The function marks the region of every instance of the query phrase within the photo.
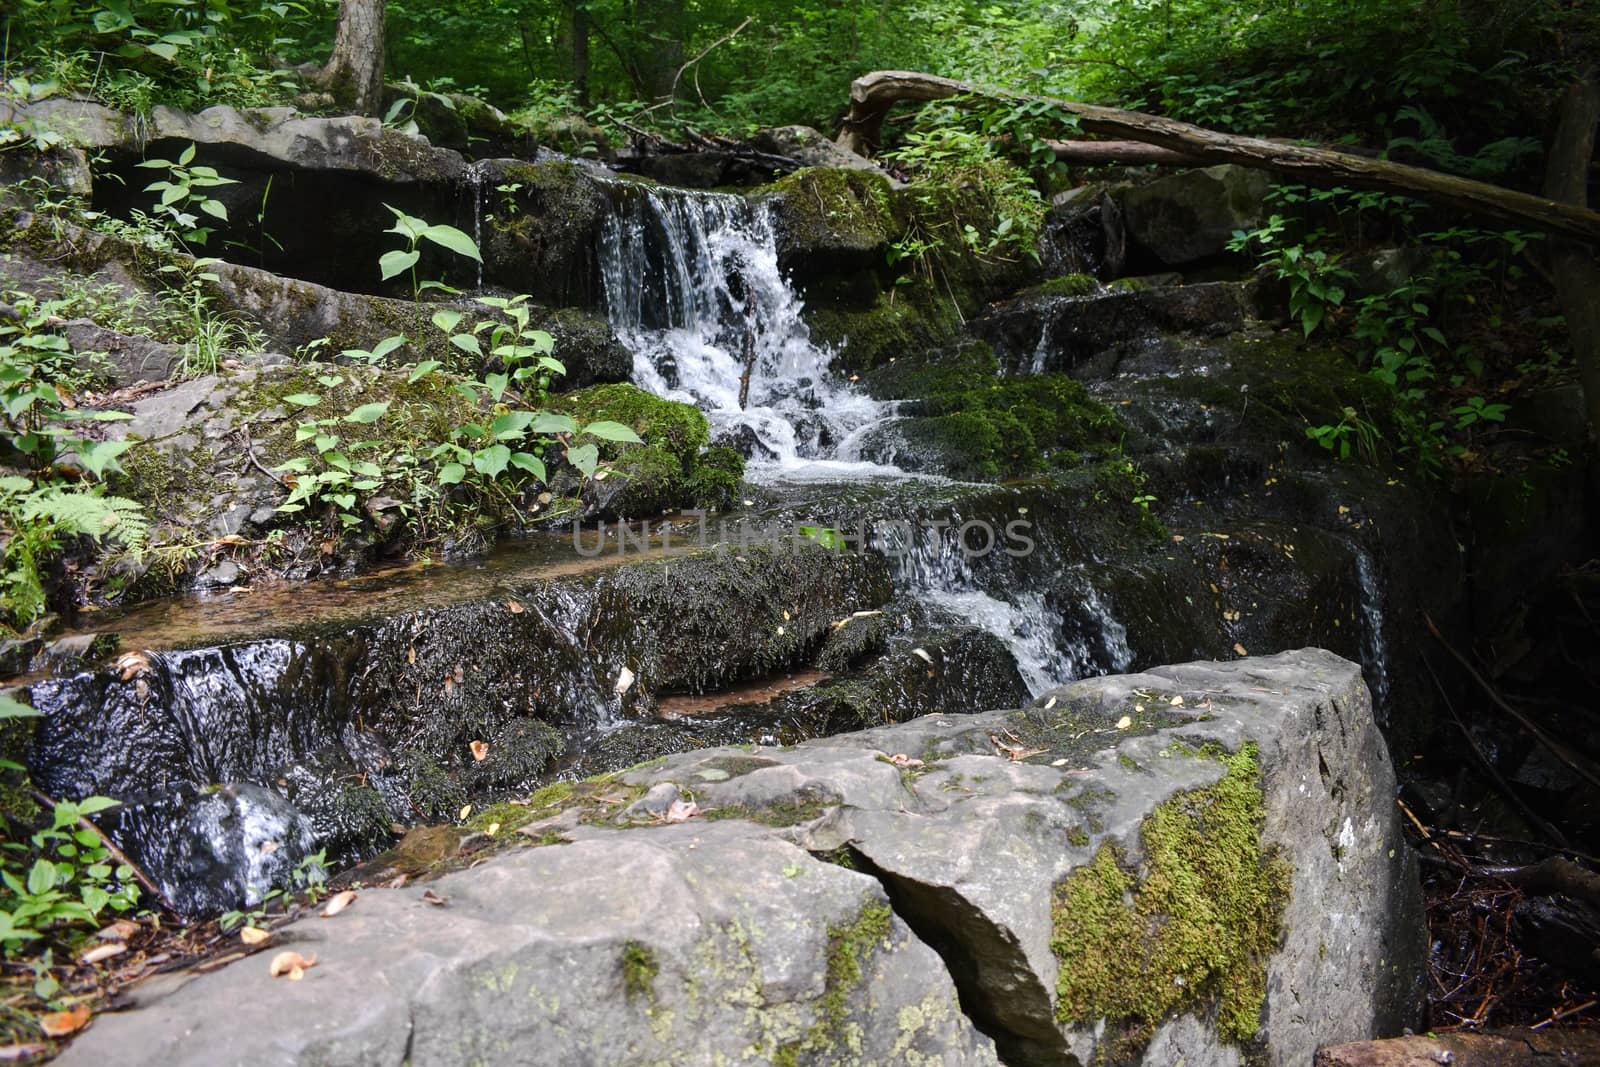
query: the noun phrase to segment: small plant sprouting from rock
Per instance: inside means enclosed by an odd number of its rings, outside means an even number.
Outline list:
[[[653,951],[641,942],[630,940],[625,944],[622,955],[623,986],[626,997],[631,1001],[639,997],[654,998],[653,984],[659,973],[659,964]]]

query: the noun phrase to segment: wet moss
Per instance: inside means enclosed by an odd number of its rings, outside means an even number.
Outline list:
[[[466,787],[429,754],[416,750],[409,750],[401,754],[408,779],[407,793],[414,811],[422,822],[440,822],[454,819],[467,800]]]
[[[685,483],[685,492],[690,502],[698,509],[721,510],[733,507],[744,474],[745,460],[736,450],[725,447],[712,447],[696,457]]]
[[[521,787],[539,776],[549,762],[565,750],[565,740],[561,733],[547,723],[536,719],[517,717],[499,726],[486,738],[488,753],[482,761],[475,764],[475,776],[481,785],[491,788],[506,788]]]
[[[742,819],[775,828],[786,828],[811,822],[823,816],[836,801],[829,797],[811,791],[803,791],[759,807],[734,805],[704,810],[703,817],[712,821],[727,819]]]
[[[1265,961],[1277,949],[1283,911],[1290,890],[1287,866],[1263,850],[1259,837],[1263,814],[1258,753],[1252,744],[1231,755],[1210,749],[1203,755],[1220,760],[1226,773],[1213,787],[1178,796],[1155,809],[1141,827],[1143,857],[1137,871],[1126,866],[1126,857],[1111,843],[1102,847],[1093,861],[1056,887],[1051,947],[1060,963],[1056,1016],[1062,1022],[1087,1025],[1103,1018],[1120,1029],[1119,1042],[1130,1049],[1146,1041],[1165,1018],[1214,1003],[1217,1033],[1229,1042],[1244,1043],[1256,1034],[1265,997]]]
[[[1064,375],[1047,374],[1002,378],[993,348],[980,342],[937,360],[899,362],[868,377],[869,391],[881,399],[903,400],[902,412],[913,417],[894,429],[915,448],[931,451],[954,477],[979,480],[993,480],[1038,472],[1049,467],[1075,467],[1089,451],[1109,452],[1118,446],[1125,432],[1123,424],[1111,410],[1091,398],[1082,384]]]
[[[1099,291],[1100,285],[1096,278],[1087,274],[1070,274],[1050,279],[1036,287],[1034,291],[1040,294],[1071,297],[1091,295]]]
[[[25,770],[11,769],[24,767],[28,750],[31,745],[37,721],[36,717],[0,718],[0,835],[16,839],[15,829],[30,824],[40,816],[41,810],[32,795],[32,784]]]

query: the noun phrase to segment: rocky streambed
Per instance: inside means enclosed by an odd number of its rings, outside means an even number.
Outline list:
[[[4,649],[16,685],[44,718],[6,726],[0,745],[52,797],[115,796],[107,828],[180,913],[252,907],[320,854],[354,878],[435,877],[428,889],[366,890],[349,913],[277,929],[273,944],[319,953],[303,982],[274,981],[255,957],[174,989],[147,982],[128,1013],[99,1020],[67,1055],[207,1062],[1305,1063],[1318,1044],[1398,1032],[1420,1008],[1421,919],[1414,870],[1393,818],[1394,774],[1379,726],[1403,752],[1426,734],[1435,694],[1420,672],[1419,616],[1464,626],[1463,576],[1486,557],[1457,551],[1448,496],[1382,448],[1343,463],[1305,436],[1356,411],[1381,437],[1402,435],[1391,400],[1340,353],[1280,329],[1278,295],[1228,261],[1222,245],[1251,209],[1232,172],[1064,204],[1052,215],[1041,270],[961,253],[943,264],[939,286],[890,265],[887,246],[929,207],[864,164],[836,156],[743,194],[670,188],[565,159],[475,160],[361,121],[159,115],[152,138],[80,107],[78,145],[55,160],[114,217],[130,204],[74,150],[104,150],[113,171],[185,138],[242,175],[239,205],[278,180],[287,219],[327,206],[328,249],[208,265],[207,297],[262,341],[191,381],[158,388],[182,348],[86,318],[61,325],[79,348],[105,349],[129,419],[112,431],[132,444],[114,489],[146,505],[158,537],[203,549],[91,575],[85,587],[133,602]],[[295,398],[314,388],[352,406],[382,398],[408,426],[467,415],[455,395],[398,367],[318,357],[412,327],[418,306],[376,279],[366,235],[387,201],[452,219],[480,239],[483,267],[428,263],[466,290],[527,293],[568,370],[552,409],[627,424],[643,443],[608,447],[606,482],[553,469],[547,489],[435,537],[407,539],[392,502],[368,502],[348,538],[276,512],[286,490],[273,470],[303,447]],[[70,293],[87,278],[133,301],[160,292],[160,266],[192,262],[50,214],[12,209],[0,272],[7,285]],[[488,312],[463,295],[426,306],[471,321]],[[423,331],[414,356],[453,360],[446,337]],[[936,210],[979,210],[954,192]],[[1175,203],[1192,221],[1162,228]]]

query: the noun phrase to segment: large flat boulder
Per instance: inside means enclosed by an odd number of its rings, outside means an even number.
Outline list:
[[[1265,172],[1233,165],[1221,165],[1177,173],[1142,186],[1122,188],[1117,194],[1126,228],[1137,250],[1166,266],[1178,267],[1211,259],[1224,254],[1235,230],[1251,230],[1263,222],[1265,197],[1272,181]]]
[[[1397,828],[1392,769],[1357,666],[1317,649],[1226,663],[1198,663],[1073,683],[1020,710],[944,716],[783,748],[745,746],[683,753],[571,792],[521,829],[545,848],[515,850],[431,886],[449,904],[430,908],[417,889],[369,892],[337,920],[303,919],[276,933],[277,942],[319,957],[302,982],[272,980],[260,955],[169,990],[149,988],[135,1010],[98,1019],[61,1061],[142,1063],[413,1064],[588,1062],[866,1063],[1149,1064],[1308,1064],[1318,1045],[1398,1033],[1418,1006],[1425,939],[1415,863]]]

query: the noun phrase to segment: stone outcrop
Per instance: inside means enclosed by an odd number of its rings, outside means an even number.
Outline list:
[[[1120,188],[1116,193],[1126,230],[1136,248],[1167,267],[1181,267],[1223,255],[1235,230],[1251,230],[1263,221],[1264,198],[1272,180],[1265,172],[1233,165],[1221,165],[1172,175],[1141,186]]]
[[[1315,649],[1229,663],[1197,663],[1081,682],[1047,693],[1024,710],[941,716],[795,746],[704,749],[537,796],[496,825],[497,838],[538,842],[445,877],[425,889],[368,890],[338,919],[305,918],[276,932],[274,944],[318,957],[301,982],[270,978],[264,954],[172,987],[137,990],[134,1010],[99,1018],[60,1062],[350,1064],[586,1061],[859,1064],[906,1063],[1306,1065],[1317,1046],[1396,1033],[1412,1021],[1425,945],[1414,860],[1398,832],[1392,769],[1357,666]]]

